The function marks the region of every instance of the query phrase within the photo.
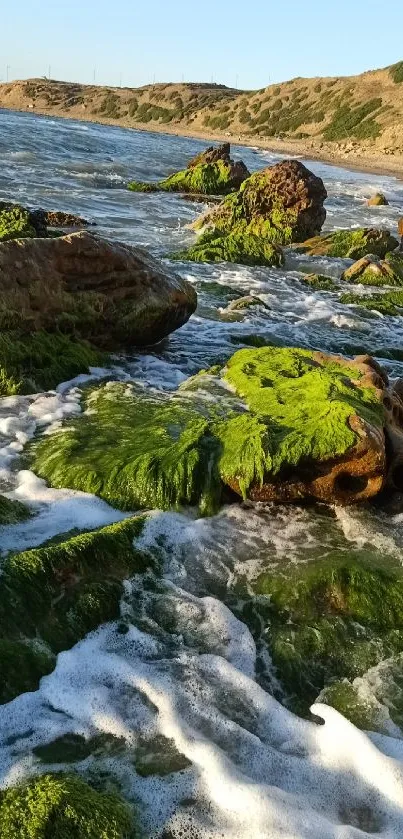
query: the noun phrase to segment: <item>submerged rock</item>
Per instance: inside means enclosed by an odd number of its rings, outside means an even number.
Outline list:
[[[369,356],[354,361],[307,350],[267,347],[239,350],[225,366],[187,380],[175,394],[157,396],[136,387],[112,383],[90,390],[85,397],[86,412],[64,426],[63,430],[37,441],[32,452],[32,469],[56,487],[69,487],[95,493],[121,510],[147,507],[170,509],[186,504],[198,504],[202,512],[216,511],[229,489],[236,495],[258,501],[292,502],[307,497],[329,502],[347,503],[369,499],[382,489],[386,476],[384,425],[390,420],[385,406],[387,377]],[[403,406],[396,395],[397,423],[403,418]]]
[[[367,200],[367,205],[371,207],[374,206],[388,206],[389,202],[386,197],[383,193],[377,192],[379,193],[376,193]]]
[[[133,181],[128,184],[128,188],[132,191],[141,192],[152,192],[161,191],[191,193],[199,195],[223,195],[238,189],[243,182],[250,174],[243,161],[234,161],[230,156],[230,144],[225,142],[222,146],[209,148],[190,161],[186,169],[180,171],[161,181],[154,183]]]
[[[63,839],[130,839],[135,839],[139,835],[135,826],[133,814],[125,802],[114,793],[97,791],[76,775],[68,775],[59,773],[43,775],[0,792],[0,831],[2,839]]]
[[[310,256],[324,256],[355,259],[357,260],[370,254],[374,254],[383,259],[389,251],[393,251],[398,245],[398,241],[392,236],[388,230],[369,228],[360,228],[358,229],[338,230],[322,236],[315,236],[305,241],[301,244],[294,245],[293,249],[298,253],[302,253]]]
[[[347,703],[345,692],[336,691],[334,684],[337,679],[354,679],[364,674],[381,661],[403,651],[403,577],[400,570],[389,570],[373,564],[374,557],[362,550],[350,553],[330,551],[324,560],[310,562],[263,573],[253,587],[257,597],[253,607],[265,628],[262,639],[268,647],[277,677],[287,697],[286,702],[296,711],[307,715],[310,706],[320,694],[320,701],[326,701],[336,707],[356,724],[365,726],[366,718],[358,715],[358,707],[351,707],[351,691]],[[245,618],[249,623],[252,608],[249,604],[245,609]]]
[[[209,228],[226,235],[251,235],[264,238],[275,244],[284,245],[293,242],[300,242],[319,233],[326,218],[326,213],[323,203],[328,195],[321,179],[316,176],[301,163],[294,160],[287,160],[253,174],[243,183],[238,193],[227,197],[217,206],[203,214],[195,223],[195,229]]]
[[[23,329],[31,333],[42,329],[52,332],[58,330],[77,339],[88,340],[102,349],[122,349],[126,347],[155,344],[186,322],[196,307],[197,297],[193,287],[143,250],[116,242],[109,242],[96,237],[88,232],[80,232],[53,239],[21,239],[0,244],[0,325],[5,329]]]
[[[401,316],[403,313],[403,290],[394,291],[362,296],[364,295],[349,293],[343,294],[340,299],[341,303],[349,305],[356,305],[370,312],[388,316]]]
[[[8,702],[23,691],[36,689],[40,678],[54,668],[55,654],[70,647],[102,623],[119,617],[119,605],[123,590],[123,580],[146,569],[152,560],[136,548],[136,539],[141,533],[144,523],[144,516],[125,520],[99,530],[82,534],[51,544],[9,556],[3,561],[0,582],[0,668],[2,675],[0,690],[0,703]]]
[[[322,290],[327,290],[332,291],[337,289],[337,286],[332,278],[326,276],[326,275],[312,273],[310,274],[302,274],[301,279],[304,283],[310,286],[315,289]]]

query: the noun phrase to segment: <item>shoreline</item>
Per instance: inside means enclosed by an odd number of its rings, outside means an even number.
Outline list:
[[[152,134],[162,134],[186,138],[203,140],[207,142],[228,142],[232,145],[253,148],[284,156],[290,155],[304,161],[320,162],[335,167],[381,176],[393,177],[403,181],[403,155],[395,156],[392,162],[387,155],[376,154],[362,156],[348,152],[341,154],[333,151],[330,144],[326,144],[321,141],[317,144],[312,140],[266,139],[230,133],[195,129],[184,126],[174,126],[155,124],[145,127],[143,123],[134,123],[125,119],[115,120],[107,117],[102,118],[88,114],[74,113],[67,114],[44,108],[32,109],[25,107],[4,108],[0,105],[0,111],[30,114],[64,120],[117,127]]]

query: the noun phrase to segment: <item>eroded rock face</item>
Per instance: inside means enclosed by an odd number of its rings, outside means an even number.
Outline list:
[[[65,333],[89,340],[101,348],[113,349],[154,344],[185,323],[196,308],[197,298],[193,287],[144,251],[124,244],[105,241],[87,232],[79,232],[58,238],[13,240],[0,244],[0,317],[32,331],[42,329],[52,331],[58,328]]]
[[[385,427],[403,428],[403,408],[397,395],[391,396],[386,374],[372,358],[365,356],[352,359],[294,348],[265,347],[238,351],[221,370],[201,373],[183,383],[175,394],[155,394],[124,384],[97,387],[85,397],[89,409],[60,434],[49,435],[34,446],[32,469],[53,485],[93,491],[120,510],[141,507],[170,509],[196,503],[207,515],[215,512],[230,490],[241,498],[257,501],[296,502],[308,497],[330,503],[362,502],[378,494],[385,484],[392,450],[385,447]]]
[[[246,233],[264,237],[277,244],[284,245],[293,242],[301,242],[310,237],[319,234],[326,217],[326,212],[323,204],[327,196],[323,181],[297,160],[286,160],[276,165],[255,173],[243,183],[238,193],[227,198],[219,205],[201,216],[195,224],[195,229],[213,228],[225,234]]]

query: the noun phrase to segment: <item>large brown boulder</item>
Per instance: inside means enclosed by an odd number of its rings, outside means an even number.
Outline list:
[[[218,206],[211,209],[196,221],[194,229],[213,228],[226,235],[238,233],[255,235],[266,238],[277,244],[284,245],[294,242],[301,242],[308,238],[319,234],[326,217],[326,211],[323,204],[327,196],[323,181],[297,160],[286,160],[278,164],[255,173],[243,182],[237,194],[228,196]]]
[[[155,344],[186,322],[196,307],[197,297],[192,286],[142,249],[116,242],[105,241],[88,232],[77,232],[63,237],[44,239],[16,239],[0,244],[0,319],[17,329],[59,331],[88,340],[102,348],[111,349]]]

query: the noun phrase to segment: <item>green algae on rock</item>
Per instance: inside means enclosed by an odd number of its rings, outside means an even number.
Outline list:
[[[0,831],[2,839],[63,839],[135,839],[139,835],[134,820],[134,816],[124,801],[118,795],[108,792],[98,792],[78,776],[62,774],[49,774],[40,776],[16,786],[0,792]]]
[[[26,209],[18,205],[3,209],[0,208],[0,242],[15,239],[28,237],[32,238],[38,235],[32,223],[30,216],[30,212]]]
[[[343,294],[340,299],[341,303],[349,305],[356,305],[370,312],[377,313],[382,315],[399,316],[403,315],[403,291],[394,291],[364,296],[351,293]]]
[[[145,182],[133,181],[128,184],[128,189],[137,192],[156,192],[160,191],[189,193],[200,195],[224,195],[238,189],[243,182],[250,174],[242,161],[234,162],[230,157],[230,143],[226,143],[216,148],[212,147],[203,152],[191,161],[186,169],[182,170],[159,182]]]
[[[284,257],[280,248],[264,238],[246,233],[238,233],[223,235],[218,230],[207,231],[199,237],[194,245],[183,251],[170,255],[170,259],[199,262],[227,262],[253,266],[256,265],[280,267],[284,262]]]
[[[305,239],[319,233],[325,220],[326,214],[323,203],[327,195],[323,182],[298,161],[285,161],[253,174],[243,182],[238,192],[227,197],[217,206],[203,214],[194,224],[195,229],[212,229],[222,234],[239,236],[250,235],[265,239],[273,244],[284,245]]]
[[[27,519],[30,517],[30,511],[25,505],[17,500],[10,499],[0,494],[0,525],[14,524]]]
[[[346,556],[336,552],[319,561],[297,566],[287,572],[264,573],[253,586],[257,596],[254,607],[265,624],[264,641],[269,649],[278,679],[286,692],[290,706],[305,714],[322,690],[338,679],[355,679],[383,660],[403,651],[403,578],[401,573],[375,566],[363,552]]]
[[[385,206],[389,205],[389,202],[384,194],[385,193],[377,192],[367,200],[367,205],[371,207],[380,206]]]
[[[3,329],[23,329],[30,333],[42,330],[67,334],[76,339],[89,341],[101,349],[121,350],[126,347],[150,345],[158,342],[187,321],[197,306],[197,296],[192,286],[144,250],[117,242],[107,242],[87,232],[79,232],[53,239],[23,239],[0,243],[0,324]]]
[[[403,260],[398,257],[395,260],[393,254],[390,254],[391,259],[380,260],[379,262],[367,257],[362,258],[344,271],[341,277],[341,281],[353,284],[359,284],[373,286],[403,286]],[[393,267],[394,262],[397,270]]]
[[[224,488],[229,487],[239,495],[259,499],[290,501],[307,495],[325,500],[359,500],[377,493],[384,483],[385,459],[383,431],[382,380],[369,365],[306,350],[266,347],[238,351],[225,366],[186,381],[175,394],[156,396],[134,386],[112,383],[88,391],[85,400],[85,412],[60,430],[35,442],[31,454],[32,469],[56,487],[69,487],[96,494],[120,509],[151,508],[169,509],[196,503],[206,513],[218,509]]]
[[[19,393],[30,393],[54,388],[63,381],[67,381],[82,373],[87,372],[90,367],[99,366],[107,362],[108,356],[85,341],[81,341],[58,332],[52,333],[41,330],[29,333],[15,329],[0,332],[0,396],[7,396]],[[2,315],[0,310],[0,323]]]
[[[338,230],[321,236],[317,236],[308,239],[301,244],[294,245],[293,249],[298,253],[302,253],[311,256],[324,256],[344,258],[360,259],[368,254],[373,254],[383,259],[389,251],[393,251],[398,245],[398,241],[392,236],[388,230],[369,228],[360,228],[356,229]]]
[[[68,648],[102,623],[119,617],[119,605],[123,590],[123,580],[148,568],[152,560],[136,548],[136,539],[141,533],[144,523],[144,516],[127,519],[99,530],[84,533],[44,546],[7,556],[3,562],[0,580],[0,660],[3,684],[3,701],[8,701],[21,691],[20,657],[12,653],[23,651],[21,658],[30,665],[24,672],[25,689],[35,689],[41,676],[49,672],[54,654]]]
[[[337,289],[338,287],[334,280],[326,276],[321,274],[312,273],[310,274],[302,274],[300,278],[301,278],[302,282],[315,289],[333,291]]]

